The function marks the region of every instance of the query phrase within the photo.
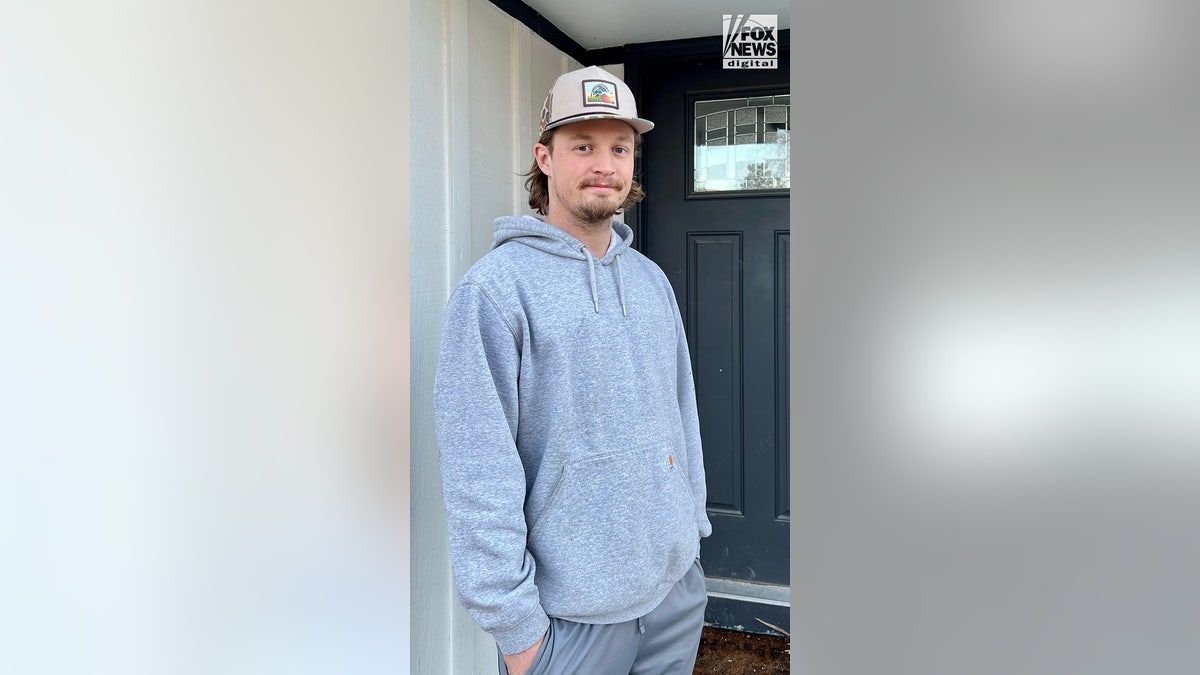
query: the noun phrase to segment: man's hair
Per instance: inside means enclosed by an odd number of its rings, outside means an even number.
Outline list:
[[[525,186],[529,193],[528,203],[530,207],[534,209],[541,215],[547,215],[549,199],[548,176],[542,172],[535,156],[531,169],[522,175],[526,177]],[[616,213],[621,213],[642,200],[645,196],[644,190],[636,180],[631,180],[630,192]],[[552,151],[554,133],[558,128],[543,131],[538,142]],[[641,134],[635,133],[635,157],[640,148]]]

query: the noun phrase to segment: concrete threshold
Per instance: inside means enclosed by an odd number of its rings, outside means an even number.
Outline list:
[[[757,583],[725,578],[705,577],[708,597],[784,607],[790,607],[790,590],[788,586],[781,585]]]

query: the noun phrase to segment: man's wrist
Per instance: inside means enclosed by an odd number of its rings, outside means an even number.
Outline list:
[[[542,647],[545,639],[545,634],[538,641],[528,648],[517,654],[503,656],[506,671],[511,675],[525,675],[532,666],[538,655],[539,651]]]

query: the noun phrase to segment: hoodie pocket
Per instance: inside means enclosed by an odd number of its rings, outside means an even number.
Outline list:
[[[536,581],[544,607],[553,615],[565,617],[618,613],[645,603],[674,572],[682,573],[695,557],[697,537],[694,521],[694,502],[685,484],[676,475],[680,468],[671,464],[670,455],[659,447],[650,447],[583,458],[567,463],[552,497],[529,533],[528,547],[536,562]]]
[[[668,460],[669,468],[668,470],[674,479],[675,485],[688,499],[688,503],[693,511],[695,510],[696,502],[690,486],[687,481],[686,470],[673,461],[673,458]]]

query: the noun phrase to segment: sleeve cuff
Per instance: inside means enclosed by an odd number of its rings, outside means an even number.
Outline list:
[[[534,645],[547,631],[549,627],[549,619],[539,604],[535,611],[513,626],[500,630],[493,631],[492,635],[502,653],[508,655],[519,653]]]

